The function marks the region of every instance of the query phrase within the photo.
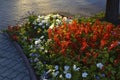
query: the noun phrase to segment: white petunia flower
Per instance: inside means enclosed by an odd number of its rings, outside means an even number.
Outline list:
[[[85,78],[86,78],[88,74],[89,73],[85,72],[83,74],[82,72],[82,77]]]
[[[46,15],[44,19],[46,20],[49,20],[50,18],[49,14],[47,17]]]
[[[41,36],[40,39],[43,39],[44,37],[45,36]]]
[[[55,15],[51,16],[55,19],[57,18],[57,15]]]
[[[39,18],[42,16],[38,15],[38,19]]]
[[[58,19],[56,19],[56,22],[59,24],[62,22]]]
[[[54,23],[52,23],[52,25],[48,28],[53,29],[54,27]]]
[[[33,45],[30,45],[30,49],[34,48],[33,47]]]
[[[34,21],[33,24],[36,25],[37,25],[36,21]]]
[[[46,26],[49,26],[49,23],[46,23]]]
[[[35,45],[36,45],[40,44],[41,40],[39,39],[35,41]]]
[[[36,21],[39,22],[40,22],[40,18],[37,18]]]
[[[41,22],[42,24],[46,23],[46,20],[42,20]]]
[[[96,66],[101,69],[103,68],[101,67],[105,66],[101,63],[97,63]]]
[[[67,71],[69,70],[70,66],[64,66],[64,70]]]
[[[46,74],[49,74],[52,70],[51,69],[47,71]]]
[[[58,70],[59,68],[59,66],[57,65],[55,65],[55,70]]]
[[[40,47],[41,50],[44,50],[44,47]]]
[[[72,76],[71,73],[66,73],[65,76],[67,79],[71,79]]]
[[[42,23],[37,24],[40,26],[41,26],[44,24]]]
[[[44,16],[40,16],[40,19],[44,19],[46,17]]]
[[[54,72],[52,73],[53,77],[56,77],[59,73],[59,71]]]
[[[59,78],[63,78],[63,77],[62,73],[59,77]]]
[[[46,26],[42,26],[43,30],[45,27]]]
[[[78,69],[76,65],[73,65],[73,70],[75,71],[79,71],[80,68],[78,66]]]
[[[45,50],[45,53],[49,52],[47,51],[49,50]]]
[[[36,58],[35,57],[34,62],[38,62],[39,60],[40,59]]]
[[[39,44],[38,43],[38,41],[35,41],[35,45]]]
[[[36,26],[33,28],[36,29],[38,27]]]
[[[68,20],[67,17],[63,17],[63,21],[67,21]]]

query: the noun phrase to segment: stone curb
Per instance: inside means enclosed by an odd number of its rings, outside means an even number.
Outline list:
[[[29,62],[22,49],[19,44],[15,41],[12,41],[15,47],[19,53],[21,55],[23,59],[25,64],[26,64],[26,66],[28,69],[30,76],[30,80],[37,80],[37,78],[34,71],[33,70]],[[5,35],[9,38],[10,38],[9,34],[5,32]]]

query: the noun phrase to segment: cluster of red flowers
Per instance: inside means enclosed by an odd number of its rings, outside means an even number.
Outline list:
[[[105,49],[103,48],[107,48],[108,55],[113,49],[117,52],[115,53],[119,53],[120,49],[119,48],[117,49],[115,48],[119,47],[120,35],[120,26],[116,27],[113,25],[109,23],[101,23],[100,21],[96,21],[95,23],[91,25],[90,22],[86,23],[77,23],[77,21],[74,21],[70,24],[68,24],[64,23],[64,25],[57,27],[52,28],[54,29],[50,29],[49,28],[48,33],[49,38],[53,40],[52,47],[52,52],[55,53],[63,54],[65,56],[71,56],[72,58],[75,57],[78,59],[76,60],[80,60],[81,56],[83,62],[86,63],[88,58],[91,57],[95,58],[95,59],[99,56],[100,52],[98,51]]]
[[[18,40],[18,36],[17,33],[19,33],[20,27],[18,26],[8,26],[8,32],[11,34],[9,34],[13,40],[17,41]]]

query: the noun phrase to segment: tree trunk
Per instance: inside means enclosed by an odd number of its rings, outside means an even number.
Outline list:
[[[107,0],[106,5],[106,9],[105,18],[106,20],[114,23],[118,21],[119,13],[119,0]]]

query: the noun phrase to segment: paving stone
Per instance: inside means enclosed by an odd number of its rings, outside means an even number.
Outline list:
[[[0,58],[0,63],[2,63],[7,59],[4,58]]]
[[[27,75],[21,73],[17,75],[13,80],[22,80],[24,77],[25,76]]]
[[[0,75],[4,77],[8,76],[13,72],[15,71],[13,69],[9,69],[5,71]]]
[[[10,79],[5,77],[3,80],[12,80]]]
[[[19,64],[15,64],[17,65],[11,68],[19,72],[24,72],[24,71],[26,68],[24,64],[20,63],[17,63]]]
[[[19,73],[20,74],[21,73],[17,71],[13,71],[9,76],[6,76],[10,79],[12,79],[17,77]]]
[[[10,64],[5,66],[8,68],[10,68],[15,66],[19,63],[16,61],[13,62],[15,63],[8,63]]]
[[[7,60],[5,57],[5,61],[1,62],[1,65],[4,66],[9,65],[7,64],[11,63],[12,60],[10,59],[11,60]]]
[[[31,80],[30,77],[26,76],[22,78],[24,79],[22,80]]]
[[[1,67],[0,70],[0,75],[7,70],[9,69],[6,67]]]
[[[3,77],[0,76],[0,80],[3,80]]]

